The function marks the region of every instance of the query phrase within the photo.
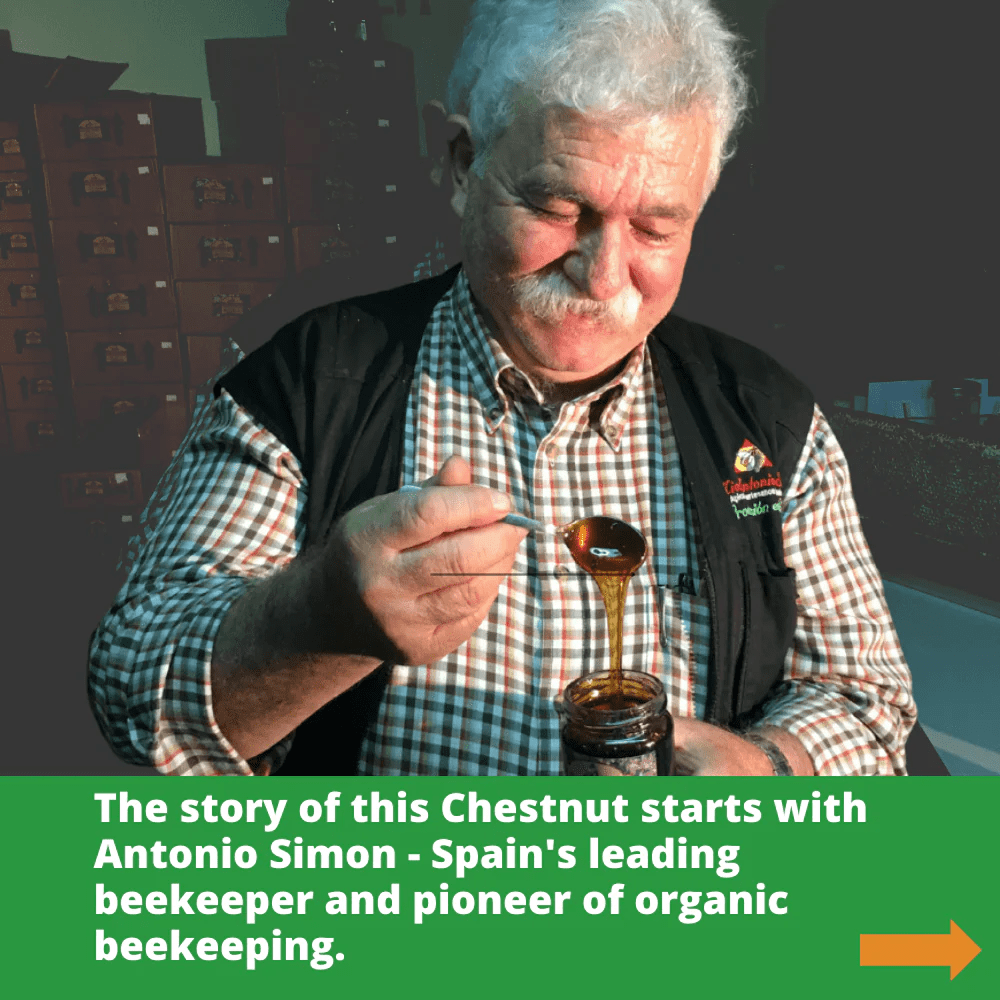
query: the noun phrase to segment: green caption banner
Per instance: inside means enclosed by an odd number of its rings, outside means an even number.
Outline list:
[[[12,996],[81,997],[167,995],[195,987],[207,995],[233,990],[246,999],[293,991],[305,996],[549,997],[584,988],[589,996],[635,990],[697,989],[702,997],[810,996],[994,997],[1000,981],[997,836],[1000,807],[1000,779],[815,780],[721,779],[275,779],[255,782],[102,778],[4,778],[5,981]]]

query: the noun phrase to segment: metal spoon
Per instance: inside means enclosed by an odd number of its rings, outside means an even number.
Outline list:
[[[547,524],[517,513],[509,513],[501,521],[527,530],[561,537],[569,549],[575,561],[590,574],[620,573],[629,570],[633,573],[646,558],[646,542],[644,536],[629,524],[614,518],[599,516],[587,517],[562,526]],[[399,492],[419,492],[424,488],[416,484],[408,484],[400,487]]]

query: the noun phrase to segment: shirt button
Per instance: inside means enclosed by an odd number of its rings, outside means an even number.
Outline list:
[[[546,456],[548,457],[550,461],[555,459],[558,453],[558,447],[554,444],[550,444],[546,446],[545,451]]]
[[[565,566],[560,566],[554,571],[558,577],[564,578],[569,575],[569,569]]]
[[[489,416],[492,421],[497,421],[504,415],[504,411],[500,406],[492,408],[489,412]]]

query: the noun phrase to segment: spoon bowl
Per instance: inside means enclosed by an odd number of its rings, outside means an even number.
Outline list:
[[[604,516],[594,516],[578,520],[556,530],[568,548],[575,562],[591,576],[609,576],[629,578],[645,560],[647,549],[646,540],[642,534],[626,522]]]

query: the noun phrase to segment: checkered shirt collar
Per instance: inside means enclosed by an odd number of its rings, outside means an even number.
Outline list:
[[[527,374],[517,368],[499,343],[488,330],[473,298],[466,273],[462,269],[449,294],[452,324],[469,364],[474,392],[481,405],[484,421],[490,435],[495,433],[505,419],[510,405],[518,398],[533,400],[539,405],[545,405],[544,398]],[[614,450],[618,450],[630,412],[643,383],[643,368],[647,349],[645,341],[632,351],[625,366],[618,375],[593,391],[572,401],[572,405],[596,407],[595,417],[599,434]]]

